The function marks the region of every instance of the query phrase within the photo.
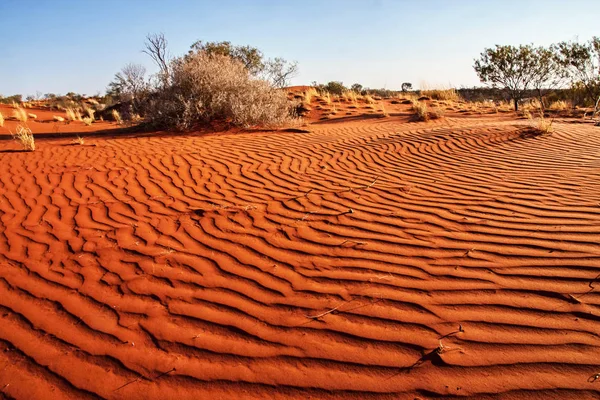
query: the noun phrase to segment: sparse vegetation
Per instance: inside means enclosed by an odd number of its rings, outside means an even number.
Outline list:
[[[80,136],[77,136],[76,138],[72,140],[72,143],[75,144],[79,145],[83,145],[85,142],[84,138]]]
[[[119,125],[121,125],[123,122],[121,115],[116,109],[114,109],[111,111],[111,115],[114,121]]]
[[[91,126],[94,120],[93,118],[88,117],[84,117],[82,120],[86,126]]]
[[[416,121],[426,121],[429,119],[429,115],[427,106],[425,102],[419,101],[417,100],[412,103],[412,109],[414,113]]]
[[[2,113],[0,113],[0,127],[3,127],[4,125],[4,117]]]
[[[27,122],[28,118],[28,113],[22,108],[17,106],[13,112],[13,115],[16,120],[20,122]]]
[[[32,113],[28,113],[28,118],[35,119],[33,120],[37,119],[37,115]]]
[[[75,110],[72,108],[67,108],[65,111],[66,115],[66,119],[69,121],[73,121],[77,120],[76,113],[75,115]]]
[[[18,125],[16,129],[16,133],[11,134],[15,140],[20,143],[24,151],[35,151],[35,142],[34,137],[30,129],[26,126]]]
[[[63,117],[54,115],[53,118],[54,121],[59,122],[63,122],[66,120]]]

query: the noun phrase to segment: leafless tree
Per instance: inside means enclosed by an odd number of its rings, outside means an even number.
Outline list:
[[[163,33],[155,33],[146,35],[146,39],[144,44],[145,48],[143,52],[151,57],[152,59],[159,68],[159,73],[161,82],[166,85],[168,83],[169,71],[169,62],[168,43]]]

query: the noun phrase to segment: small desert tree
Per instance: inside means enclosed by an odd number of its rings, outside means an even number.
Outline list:
[[[406,92],[410,90],[412,90],[412,83],[408,82],[404,82],[403,84],[402,82],[401,88],[402,92]]]
[[[536,90],[542,110],[545,110],[544,92],[550,89],[554,89],[559,87],[563,81],[564,74],[556,53],[553,48],[538,47],[533,49],[533,63],[531,71],[532,77],[531,83],[532,89]]]
[[[595,102],[595,115],[598,111],[598,105],[600,101],[600,38],[594,37],[586,43],[570,42],[563,42],[556,44],[555,49],[559,63],[563,69],[565,75],[571,82],[572,87],[582,88],[586,96],[590,101]]]
[[[484,83],[489,84],[493,87],[506,89],[514,103],[515,112],[518,111],[518,103],[523,97],[525,92],[532,86],[535,79],[536,57],[534,48],[529,45],[521,45],[518,47],[507,45],[506,46],[496,45],[496,48],[487,48],[481,54],[479,59],[475,60],[474,68],[480,80]]]

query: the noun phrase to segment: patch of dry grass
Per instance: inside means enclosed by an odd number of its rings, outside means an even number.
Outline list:
[[[417,100],[412,103],[412,109],[414,113],[415,117],[416,120],[421,121],[427,121],[429,118],[428,108],[425,102],[422,102]]]
[[[27,151],[35,151],[35,142],[33,134],[29,128],[21,125],[18,125],[16,129],[16,133],[12,133],[12,137],[21,144],[22,148]]]
[[[376,100],[370,95],[365,95],[364,98],[366,103],[369,104],[375,104],[376,102]]]
[[[95,110],[91,108],[87,108],[87,106],[84,110],[88,117],[93,120],[95,119]]]
[[[20,122],[27,122],[28,118],[28,114],[23,108],[19,107],[17,107],[13,112],[13,114],[14,118],[18,120]]]
[[[308,105],[310,105],[312,101],[313,98],[318,95],[318,91],[314,88],[310,87],[312,88],[310,88],[304,92],[303,97],[303,102]]]
[[[37,119],[37,115],[32,113],[28,113],[28,118],[35,119],[33,120]]]
[[[72,142],[73,144],[82,145],[86,142],[85,141],[83,137],[77,136],[76,138],[72,140]]]
[[[113,109],[111,113],[112,116],[115,122],[120,125],[124,122],[123,121],[119,112],[115,109]]]
[[[94,120],[93,118],[88,117],[84,117],[82,120],[86,126],[91,126]]]
[[[548,107],[549,110],[566,110],[569,108],[570,108],[568,103],[562,100],[560,100],[558,101],[552,102]]]
[[[3,127],[4,125],[4,115],[3,117],[2,113],[0,113],[0,127]]]
[[[70,108],[66,108],[65,113],[66,111],[66,119],[69,121],[75,121],[77,118],[74,109],[69,107]]]

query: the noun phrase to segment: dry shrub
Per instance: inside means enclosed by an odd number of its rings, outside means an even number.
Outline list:
[[[30,129],[19,124],[16,129],[16,133],[12,134],[13,138],[20,143],[23,149],[27,151],[35,151],[35,144],[34,137]]]
[[[86,126],[91,126],[94,120],[95,119],[88,117],[83,118],[82,120]]]
[[[415,117],[416,120],[421,121],[426,121],[429,119],[429,115],[428,110],[426,103],[417,100],[412,103],[412,109],[414,113]]]
[[[75,121],[77,118],[75,112],[76,111],[72,108],[66,108],[65,113],[66,111],[66,119],[69,121]]]
[[[321,94],[321,99],[327,103],[329,106],[332,102],[331,96],[329,92],[324,92],[326,93]]]
[[[0,127],[3,127],[4,125],[4,115],[3,117],[2,113],[0,113]]]
[[[375,104],[376,102],[374,98],[370,95],[365,95],[364,98],[367,104]]]
[[[94,120],[95,118],[94,113],[95,115],[95,110],[91,108],[87,108],[87,106],[84,110],[87,115],[90,119]]]
[[[114,108],[111,112],[111,115],[114,120],[117,124],[121,125],[123,122],[122,118],[119,112],[115,109]]]
[[[28,114],[23,108],[19,107],[17,107],[13,112],[13,114],[14,118],[21,122],[27,122],[28,118]]]
[[[146,114],[150,123],[168,128],[188,129],[199,123],[217,121],[225,121],[235,126],[249,127],[254,126],[276,126],[291,122],[291,106],[284,91],[273,87],[269,82],[253,77],[245,66],[239,61],[233,58],[216,54],[210,55],[204,52],[198,52],[175,60],[172,64],[171,85],[158,91],[158,95],[151,99]]]

